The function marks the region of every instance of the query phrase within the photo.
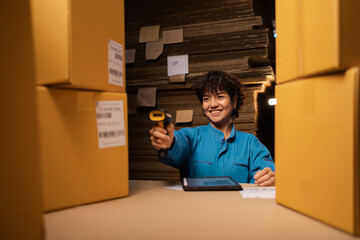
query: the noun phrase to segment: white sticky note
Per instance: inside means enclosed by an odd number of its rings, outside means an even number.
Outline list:
[[[138,89],[137,100],[137,106],[140,107],[155,107],[156,105],[156,88],[140,88]]]
[[[123,87],[123,48],[122,44],[120,44],[110,39],[108,41],[108,82],[111,84]]]
[[[146,43],[146,60],[155,60],[162,54],[163,50],[163,42],[160,40],[161,41],[151,42]]]
[[[168,76],[178,75],[182,74],[186,74],[189,73],[188,60],[188,55],[180,55],[178,56],[168,56],[167,60],[168,70]]]
[[[193,118],[193,110],[177,110],[176,113],[176,121],[174,122],[179,123],[187,123],[192,122]]]
[[[134,63],[135,61],[136,49],[126,49],[125,52],[125,60],[126,64],[130,63]]]
[[[183,42],[183,29],[173,29],[175,30],[170,30],[162,31],[162,39],[164,44],[168,44],[179,43]]]
[[[139,37],[139,43],[148,42],[158,41],[159,39],[160,25],[155,25],[151,26],[141,27]]]
[[[125,128],[124,119],[124,110],[123,101],[97,101],[96,104],[97,129],[98,133],[98,145],[100,149],[105,148],[120,146],[125,146],[126,144]]]

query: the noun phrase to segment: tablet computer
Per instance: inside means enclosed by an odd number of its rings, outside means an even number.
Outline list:
[[[238,190],[236,191],[242,190],[242,189],[241,185],[232,178],[228,176],[223,176],[221,177],[212,177],[190,178],[183,178],[182,186],[185,191],[219,191],[234,190]]]

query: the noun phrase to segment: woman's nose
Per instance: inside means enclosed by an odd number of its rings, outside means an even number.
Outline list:
[[[210,106],[212,107],[216,107],[218,103],[217,102],[216,98],[212,97],[210,101]]]

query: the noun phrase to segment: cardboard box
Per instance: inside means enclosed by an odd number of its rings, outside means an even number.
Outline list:
[[[4,20],[0,21],[1,37],[0,53],[1,51],[0,66],[1,77],[0,84],[0,107],[1,111],[0,126],[0,222],[0,240],[16,240],[20,239],[33,240],[44,240],[44,233],[42,209],[38,135],[36,127],[36,107],[34,83],[34,57],[32,49],[32,36],[30,20],[30,8],[29,1],[0,1],[0,16]]]
[[[40,143],[40,156],[42,169],[44,210],[47,211],[126,196],[128,195],[128,152],[127,117],[127,95],[123,93],[114,93],[40,87],[36,87]]]
[[[276,86],[276,93],[277,103],[275,113],[275,148],[276,170],[276,201],[281,204],[350,233],[360,235],[360,196],[359,129],[359,67],[340,73],[290,82]]]
[[[359,45],[360,39],[360,14],[360,1],[355,0],[276,0],[276,29],[277,33],[276,46],[276,59],[277,81],[279,83],[302,77],[322,74],[326,74],[345,69],[356,65],[360,65],[360,49]]]
[[[125,48],[124,25],[124,0],[85,1],[64,0],[31,0],[35,58],[36,62],[36,81],[38,85],[54,85],[63,87],[120,92],[125,92],[125,63],[124,56]]]

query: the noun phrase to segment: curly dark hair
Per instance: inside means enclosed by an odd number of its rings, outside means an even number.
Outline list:
[[[246,98],[243,92],[244,86],[236,77],[228,73],[221,71],[213,70],[210,71],[201,78],[194,83],[193,88],[197,96],[201,103],[203,103],[203,96],[206,92],[210,92],[215,93],[219,91],[226,91],[229,95],[232,102],[237,95],[237,104],[230,115],[234,118],[239,117],[239,113],[246,100]]]

